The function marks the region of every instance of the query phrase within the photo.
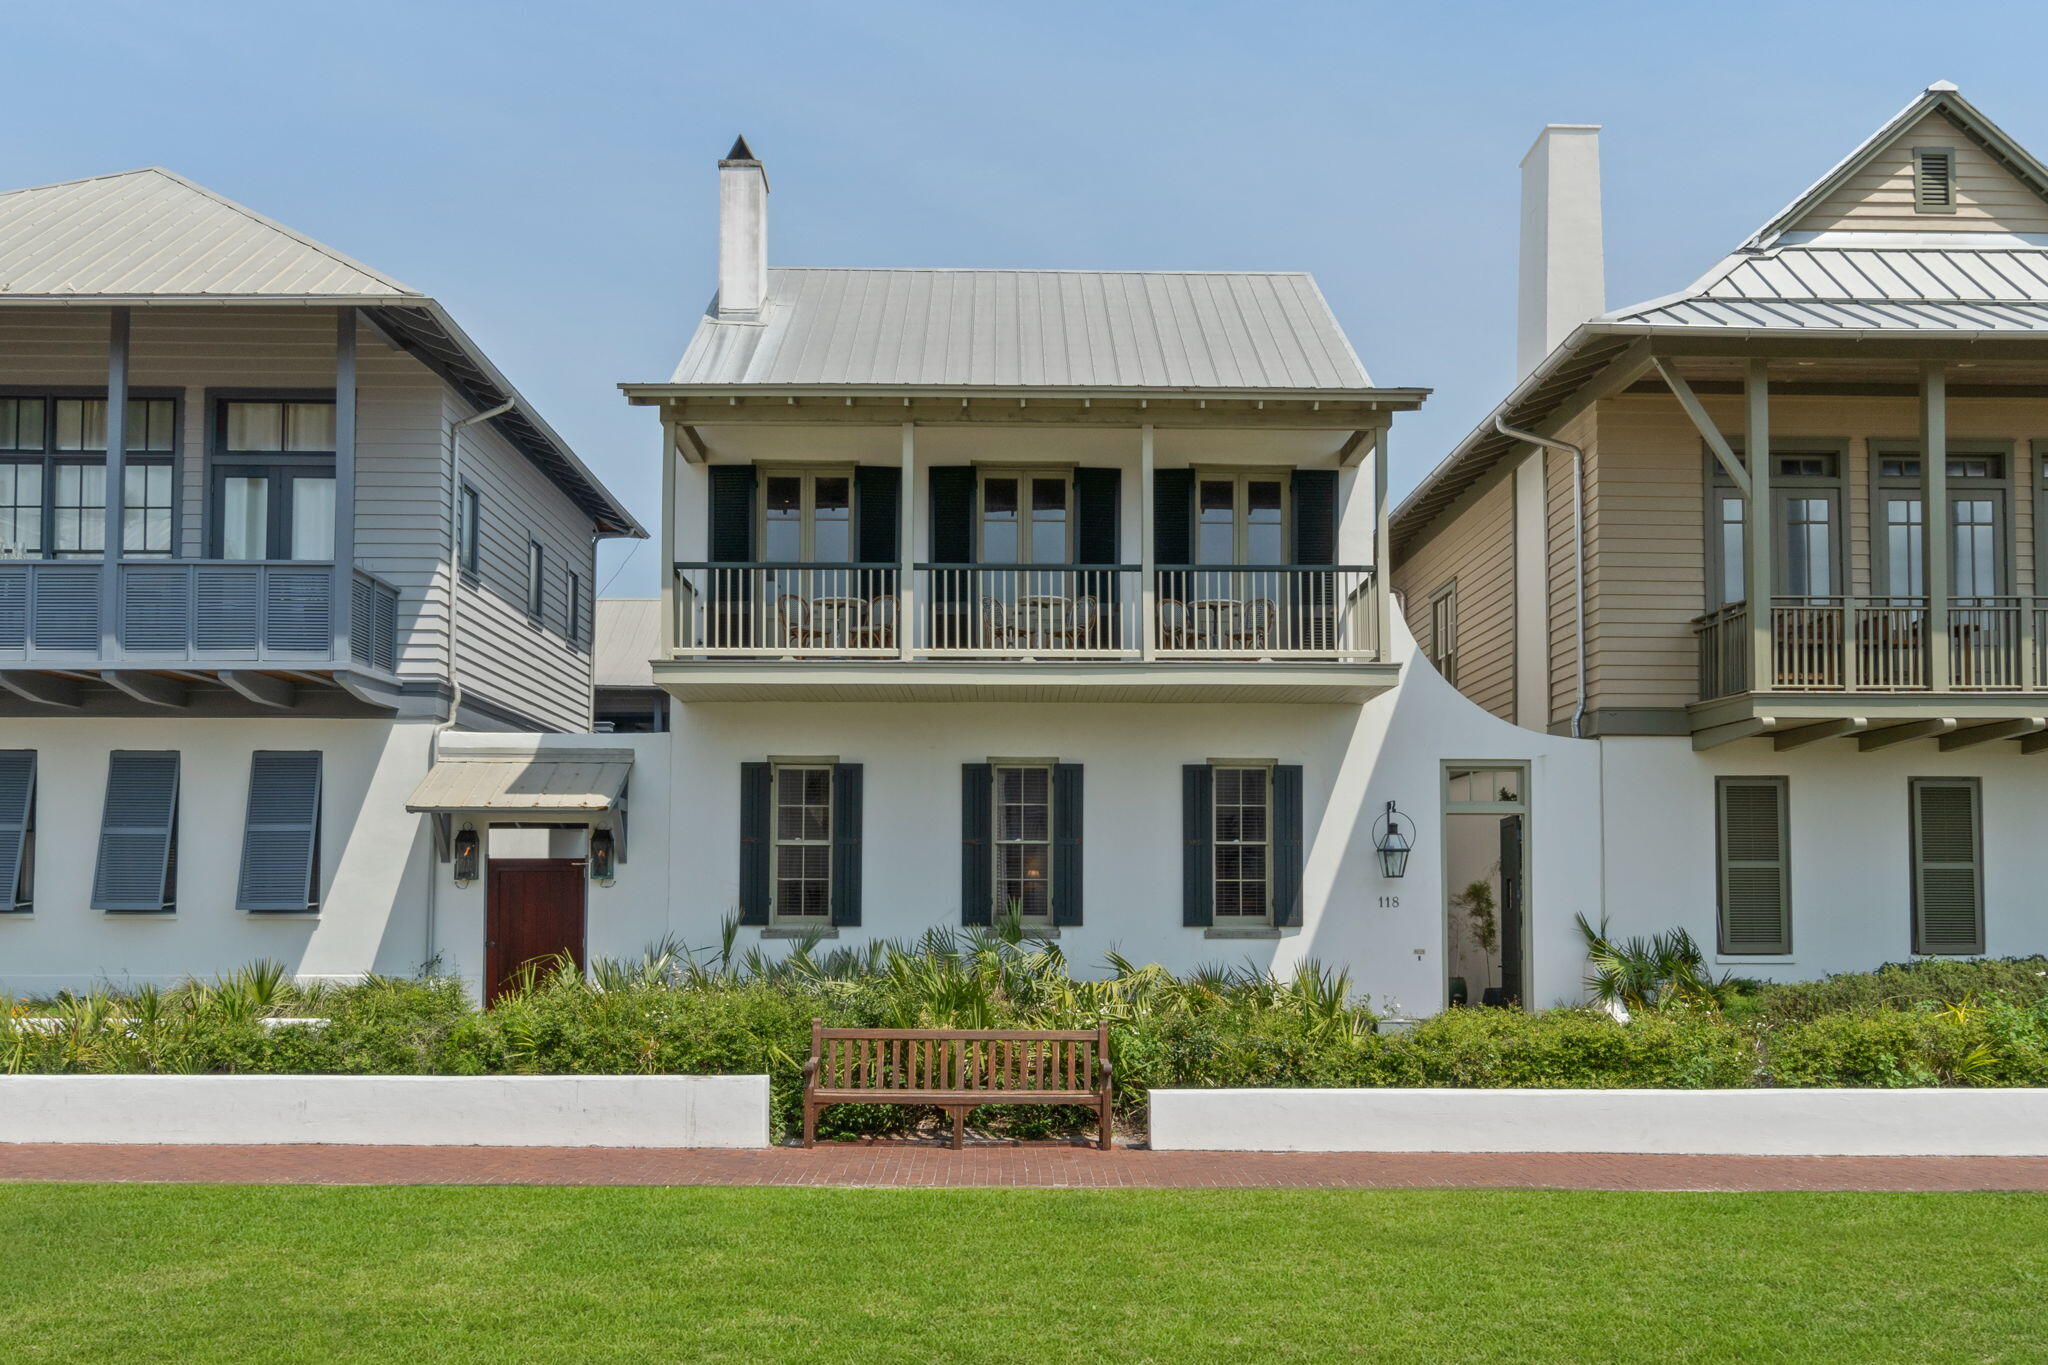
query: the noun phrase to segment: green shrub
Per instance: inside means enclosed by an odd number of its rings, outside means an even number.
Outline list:
[[[1884,1007],[1903,1009],[1925,1004],[1956,1005],[1971,1001],[1987,1003],[1995,999],[2023,1005],[2048,1000],[2048,957],[1988,959],[1931,958],[1885,965],[1871,972],[1833,974],[1817,981],[1760,985],[1751,996],[1751,1016],[1769,1025],[1813,1020],[1825,1015]]]
[[[1923,1006],[1908,1010],[1880,1007],[1826,1015],[1772,1029],[1767,1035],[1768,1073],[1773,1084],[1798,1087],[2033,1086],[2048,1084],[2048,1002],[2023,1005],[1999,1000],[1988,1006]]]

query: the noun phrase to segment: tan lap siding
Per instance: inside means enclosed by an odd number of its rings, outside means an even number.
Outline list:
[[[1457,682],[1459,691],[1487,710],[1510,721],[1515,717],[1513,480],[1511,467],[1505,467],[1489,483],[1448,513],[1434,534],[1397,572],[1397,586],[1402,588],[1408,624],[1425,656],[1432,651],[1430,601],[1442,587],[1456,580]]]
[[[1798,230],[2048,232],[2048,205],[1942,116],[1929,115],[1793,226]],[[1950,147],[1955,153],[1956,207],[1954,213],[1922,214],[1913,210],[1914,183],[1913,148],[1927,146]]]

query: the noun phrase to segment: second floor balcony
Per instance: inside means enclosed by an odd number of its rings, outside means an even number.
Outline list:
[[[1159,567],[1149,574],[1133,565],[1005,564],[837,564],[676,564],[672,655],[657,663],[657,677],[687,699],[715,700],[762,693],[867,698],[914,693],[962,698],[1045,697],[1172,700],[1363,700],[1392,685],[1395,669],[1383,660],[1379,598],[1372,567],[1357,565],[1215,565]]]
[[[329,562],[127,558],[117,561],[0,559],[0,669],[70,670],[165,669],[196,671],[260,668],[320,670],[370,668],[389,675],[397,665],[397,588],[359,569],[341,577]],[[336,594],[344,590],[350,594],[345,639]]]

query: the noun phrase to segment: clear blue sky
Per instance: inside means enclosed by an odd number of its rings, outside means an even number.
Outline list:
[[[162,163],[441,298],[593,467],[652,525],[658,485],[654,416],[619,399],[616,382],[666,377],[714,285],[715,160],[743,130],[772,178],[770,261],[795,265],[1309,270],[1314,273],[1376,381],[1434,387],[1428,407],[1397,426],[1393,487],[1404,492],[1502,395],[1511,380],[1518,159],[1545,121],[1602,122],[1610,305],[1681,288],[1933,79],[1948,79],[2021,141],[2048,155],[2048,98],[2040,75],[2048,6],[2033,4],[1670,4],[912,3],[483,3],[471,0],[294,4],[152,3],[10,5],[3,184],[28,185]],[[611,591],[651,592],[656,554],[643,545]]]

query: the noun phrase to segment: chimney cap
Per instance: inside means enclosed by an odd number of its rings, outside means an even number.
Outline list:
[[[758,162],[758,159],[751,150],[743,134],[737,137],[732,147],[723,160],[728,161],[741,161]]]

